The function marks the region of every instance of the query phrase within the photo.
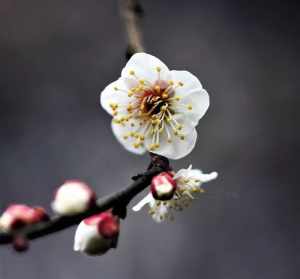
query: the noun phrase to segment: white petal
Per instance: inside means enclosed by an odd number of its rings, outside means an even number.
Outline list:
[[[154,201],[154,199],[151,193],[148,194],[137,204],[132,208],[133,211],[137,211],[141,210],[144,206],[148,204],[152,204]]]
[[[166,133],[165,132],[161,135],[160,142],[160,147],[152,151],[156,154],[161,155],[170,159],[174,159],[175,160],[180,159],[186,156],[192,151],[195,146],[197,138],[197,132],[195,128],[191,128],[193,129],[188,131],[190,132],[185,133],[185,139],[183,140],[176,136],[171,132],[172,136],[171,137],[172,142],[170,143],[168,142]],[[152,142],[152,138],[146,138],[145,140],[145,144],[148,150],[149,149]]]
[[[172,77],[172,81],[176,84],[179,82],[183,83],[183,86],[181,86],[177,87],[176,92],[177,94],[178,92],[179,96],[183,97],[196,90],[200,90],[203,89],[202,85],[198,78],[194,75],[191,73],[187,71],[182,71],[172,70],[171,73]]]
[[[121,76],[125,78],[129,78],[129,80],[135,80],[136,78],[148,81],[153,85],[158,79],[166,81],[170,79],[170,72],[167,66],[161,61],[157,58],[149,54],[143,53],[135,53],[130,59],[125,66],[122,71]],[[135,76],[130,75],[130,71],[134,71]],[[158,66],[160,68],[160,72],[156,71]]]
[[[202,88],[202,86],[200,82],[195,76],[190,73],[186,71],[171,71],[173,79],[177,81],[182,81],[184,86],[177,87],[174,94],[182,99],[177,103],[181,106],[175,110],[185,114],[189,122],[196,126],[199,120],[203,117],[207,110],[209,106],[209,96],[206,90]]]
[[[174,179],[180,179],[178,178],[189,179],[195,179],[200,181],[201,183],[208,182],[217,178],[218,175],[217,172],[212,172],[208,174],[203,173],[201,170],[197,169],[193,169],[187,168],[189,169],[181,169],[175,174]]]
[[[114,119],[112,122],[112,129],[114,134],[117,138],[120,143],[124,146],[124,148],[133,153],[137,154],[141,154],[145,153],[146,149],[145,149],[144,145],[141,145],[137,148],[134,147],[133,144],[137,140],[134,138],[126,135],[132,131],[134,131],[132,127],[130,125],[132,122],[136,127],[140,124],[133,119],[132,121],[131,119],[131,123],[118,124],[114,122]],[[127,137],[127,138],[124,137],[128,136]]]
[[[208,174],[201,173],[201,175],[199,172],[197,180],[198,178],[200,181],[204,183],[204,182],[208,182],[217,178],[218,177],[218,173],[216,172],[212,172]]]
[[[101,105],[108,113],[112,115],[114,111],[112,109],[110,105],[113,104],[117,104],[121,107],[123,108],[124,112],[126,112],[126,108],[129,103],[131,99],[128,95],[127,90],[128,92],[128,88],[126,84],[123,79],[119,79],[109,84],[102,92],[100,96],[100,101]],[[118,111],[120,111],[119,108]]]

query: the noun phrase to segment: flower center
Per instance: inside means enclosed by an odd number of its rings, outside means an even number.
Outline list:
[[[151,116],[159,114],[160,112],[165,110],[168,106],[168,99],[170,95],[171,92],[168,92],[168,88],[167,84],[163,82],[159,82],[154,85],[153,88],[144,91],[140,99],[140,103],[139,107],[140,111],[143,115]]]

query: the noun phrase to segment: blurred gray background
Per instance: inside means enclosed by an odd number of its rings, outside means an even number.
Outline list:
[[[31,278],[55,279],[112,278],[132,279],[163,278],[264,279],[299,278],[299,191],[297,170],[299,165],[299,118],[296,124],[296,112],[300,106],[299,57],[299,6],[293,1],[196,1],[142,1],[146,14],[143,23],[146,50],[163,60],[172,69],[186,69],[197,75],[211,95],[211,108],[198,127],[199,139],[197,146],[189,157],[172,163],[175,168],[185,167],[191,164],[208,172],[216,170],[220,173],[219,179],[207,185],[208,194],[202,196],[187,210],[179,214],[173,223],[158,225],[151,220],[145,211],[138,214],[130,213],[123,225],[118,249],[110,251],[106,256],[91,258],[72,252],[74,228],[33,242],[28,254],[17,255],[8,247],[0,247],[0,279]],[[1,186],[0,205],[3,210],[10,202],[22,202],[49,207],[54,189],[66,179],[79,178],[91,184],[100,195],[109,193],[129,184],[131,176],[143,170],[148,164],[147,156],[136,156],[125,151],[113,136],[110,127],[111,118],[99,107],[99,94],[106,84],[116,79],[125,63],[124,53],[126,40],[118,13],[117,1],[109,0],[38,0],[0,0],[0,164]]]

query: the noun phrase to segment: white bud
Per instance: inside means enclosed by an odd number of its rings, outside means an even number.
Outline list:
[[[54,200],[52,203],[52,209],[60,215],[65,215],[69,216],[81,213],[85,211],[89,208],[94,204],[96,195],[95,194],[88,185],[83,182],[76,180],[68,180],[63,185],[58,188],[55,194]]]
[[[119,222],[118,218],[114,216],[109,212],[104,212],[83,220],[78,226],[75,234],[74,243],[74,251],[82,252],[88,255],[101,255],[105,253],[114,246],[118,237],[119,231]]]
[[[174,179],[173,178],[173,174],[169,172],[163,172],[159,174],[152,178],[151,187],[151,192],[154,198],[158,200],[170,200],[173,196],[175,192],[176,188],[176,183]]]

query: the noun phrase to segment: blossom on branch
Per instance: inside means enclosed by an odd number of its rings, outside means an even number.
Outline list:
[[[68,180],[56,190],[54,200],[52,203],[52,209],[60,215],[64,215],[69,216],[77,214],[85,211],[93,205],[96,199],[96,195],[92,189],[85,183],[81,181],[77,180]]]
[[[74,244],[74,251],[77,251],[85,253],[88,255],[100,255],[106,253],[110,248],[114,248],[116,244],[118,238],[120,226],[119,223],[119,217],[115,216],[110,212],[104,212],[85,219],[81,222],[77,228],[75,235]]]
[[[134,211],[138,211],[142,209],[147,203],[150,208],[149,212],[153,219],[157,222],[161,222],[167,219],[173,219],[173,210],[181,210],[189,205],[194,198],[194,194],[204,192],[204,191],[201,187],[203,183],[208,182],[217,178],[218,174],[214,172],[208,174],[204,174],[201,170],[196,169],[192,169],[192,165],[187,169],[182,169],[177,172],[172,177],[176,184],[176,189],[174,195],[168,200],[163,201],[156,198],[154,194],[151,192],[136,205],[133,208]],[[153,180],[156,178],[154,176]]]
[[[22,204],[12,204],[7,208],[1,216],[0,219],[0,230],[8,232],[17,229],[19,229],[27,225],[34,224],[44,220],[48,220],[48,216],[43,208],[39,207],[32,207]]]
[[[142,154],[146,151],[153,152],[171,159],[179,159],[185,156],[191,152],[195,145],[197,137],[196,127],[199,121],[206,112],[209,106],[209,95],[203,87],[197,77],[187,71],[181,71],[169,70],[167,66],[157,58],[151,55],[144,53],[136,53],[131,58],[122,71],[121,76],[118,80],[108,85],[101,93],[101,105],[107,112],[113,116],[112,125],[112,129],[115,135],[122,145],[128,150],[137,154]]]

